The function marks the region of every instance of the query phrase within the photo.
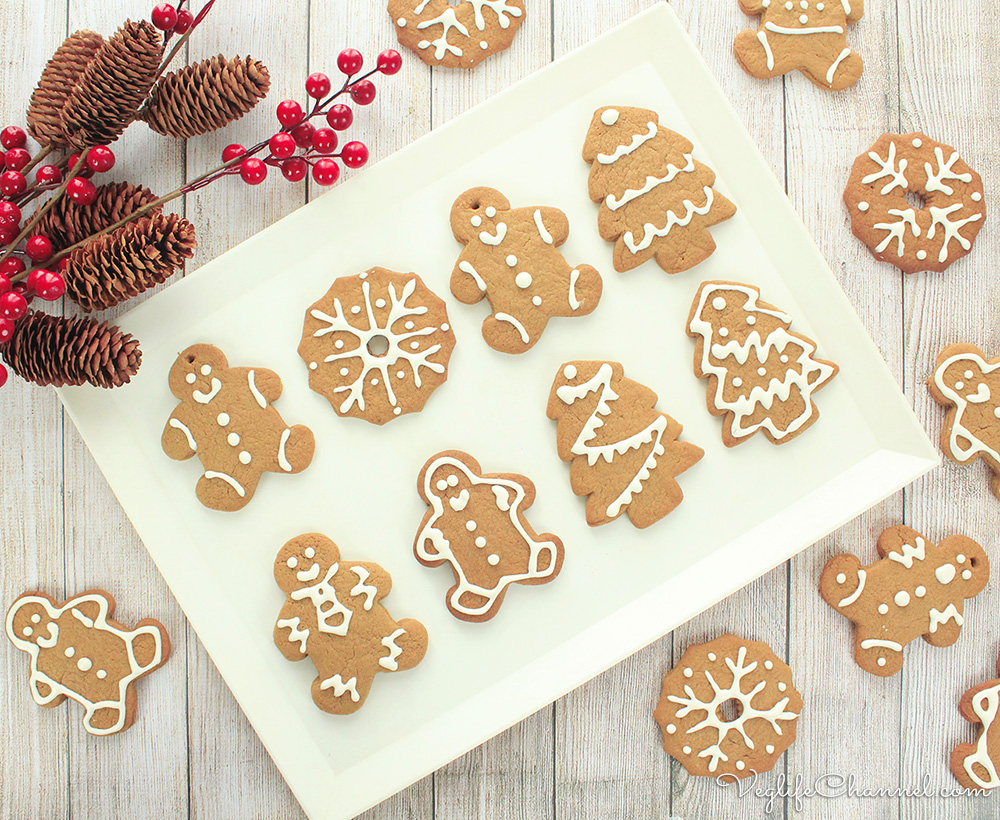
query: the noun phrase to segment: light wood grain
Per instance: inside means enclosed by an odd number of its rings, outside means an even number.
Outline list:
[[[1000,515],[984,468],[947,465],[661,640],[364,815],[367,820],[465,820],[469,818],[608,820],[678,816],[700,820],[768,817],[961,819],[995,817],[995,800],[898,798],[777,801],[768,813],[763,800],[691,776],[663,753],[651,713],[662,677],[689,644],[729,631],[768,642],[790,662],[806,703],[796,742],[764,786],[781,774],[810,783],[823,774],[856,775],[860,785],[876,788],[916,787],[926,774],[934,788],[953,786],[946,759],[952,746],[974,735],[956,709],[962,691],[992,675],[997,650],[996,581],[968,607],[965,633],[954,648],[912,645],[902,674],[886,681],[862,672],[852,661],[850,626],[819,599],[816,580],[828,557],[846,550],[873,560],[875,538],[883,528],[904,520],[935,539],[963,531],[996,553]],[[302,812],[175,603],[54,394],[13,380],[0,394],[5,443],[0,449],[2,604],[35,587],[59,596],[102,585],[116,593],[124,622],[151,615],[165,621],[174,642],[174,658],[141,687],[137,725],[114,739],[94,739],[82,731],[77,706],[40,710],[29,700],[23,656],[3,641],[3,725],[11,728],[0,743],[0,816],[7,818],[301,818]],[[732,37],[754,23],[739,12],[736,0],[674,0],[675,9],[824,253],[927,429],[938,436],[942,416],[923,385],[939,348],[962,340],[1000,351],[1000,289],[991,270],[1000,242],[987,227],[974,253],[942,275],[903,276],[871,257],[851,236],[839,195],[851,161],[883,131],[916,128],[955,144],[982,173],[989,191],[1000,182],[1000,160],[992,146],[1000,118],[993,98],[1000,83],[994,1],[986,0],[873,0],[848,37],[867,63],[857,88],[831,96],[797,75],[764,83],[746,76],[731,55]],[[301,85],[308,71],[325,70],[337,81],[336,54],[348,45],[361,49],[369,60],[396,40],[381,0],[247,0],[237,6],[221,1],[191,43],[190,57],[250,53],[269,64],[273,83],[270,100],[226,131],[180,144],[135,126],[121,143],[114,178],[136,177],[160,193],[217,164],[222,147],[231,141],[254,142],[274,131],[273,106],[285,96],[305,100]],[[472,73],[432,70],[405,53],[406,70],[393,78],[375,77],[379,98],[343,137],[367,139],[374,162],[651,5],[655,0],[531,0],[527,21],[511,49]],[[8,36],[0,39],[1,123],[22,121],[28,94],[46,59],[69,30],[86,25],[109,35],[124,18],[146,16],[149,4],[129,0],[6,0],[1,21]],[[313,184],[288,184],[272,168],[270,180],[252,190],[231,179],[175,203],[198,227],[200,244],[193,270],[323,191]]]

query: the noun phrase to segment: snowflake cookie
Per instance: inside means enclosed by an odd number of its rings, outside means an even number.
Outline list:
[[[665,676],[660,700],[653,714],[661,729],[665,751],[680,762],[691,775],[742,778],[770,770],[795,739],[797,721],[803,705],[800,694],[793,686],[791,670],[765,643],[741,640],[728,633],[710,642],[690,646],[674,669]]]
[[[223,352],[212,345],[193,345],[179,355],[169,373],[170,390],[180,403],[170,416],[162,435],[162,449],[174,460],[185,460],[197,455],[205,470],[196,487],[196,496],[206,507],[222,511],[235,511],[247,506],[264,472],[299,473],[311,464],[315,443],[311,430],[303,425],[287,426],[273,404],[282,394],[282,382],[276,373],[266,369],[230,367]]]
[[[933,646],[949,646],[957,640],[964,622],[963,602],[981,593],[989,580],[989,561],[981,546],[967,536],[951,535],[936,546],[908,526],[894,526],[884,531],[876,542],[880,561],[863,567],[856,556],[847,554],[834,557],[826,565],[820,578],[820,592],[825,601],[855,624],[855,659],[861,669],[886,678],[901,670],[904,662],[903,648],[921,635]]]
[[[862,58],[848,47],[846,35],[847,26],[858,22],[864,15],[864,0],[739,0],[742,11],[747,15],[760,17],[759,31],[742,31],[734,42],[734,52],[740,64],[752,76],[763,79],[771,78],[798,70],[819,87],[831,90],[842,90],[855,84],[861,77],[864,66]]]
[[[949,458],[959,464],[968,464],[980,458],[986,461],[993,473],[992,492],[1000,500],[1000,359],[988,359],[982,349],[970,344],[955,344],[947,347],[939,354],[933,375],[928,382],[929,390],[934,400],[948,409],[941,437],[942,449]]]
[[[586,497],[586,520],[591,527],[606,524],[626,513],[634,526],[644,528],[663,518],[682,502],[683,494],[675,478],[700,460],[705,452],[692,443],[678,441],[683,425],[656,409],[657,395],[647,387],[625,377],[622,364],[597,361],[578,361],[564,364],[555,378],[548,401],[547,416],[557,422],[557,445],[560,459],[571,463],[570,480],[573,493]]]
[[[493,349],[508,353],[524,353],[540,339],[550,317],[581,317],[592,312],[600,302],[603,286],[600,274],[590,265],[571,266],[558,249],[568,238],[569,226],[565,213],[550,207],[530,207],[511,209],[509,199],[492,188],[473,188],[457,198],[450,213],[454,237],[465,246],[451,276],[451,292],[464,304],[474,304],[485,298],[490,304],[491,314],[483,323],[483,337]]]
[[[428,641],[427,631],[420,622],[410,619],[394,620],[381,601],[391,593],[391,576],[378,564],[342,560],[337,544],[323,535],[313,533],[298,536],[284,545],[277,555],[274,566],[274,579],[287,597],[277,618],[273,635],[276,646],[290,662],[311,658],[318,673],[312,684],[312,697],[318,708],[333,714],[344,715],[354,713],[363,706],[378,673],[413,669],[423,660]]]
[[[960,711],[969,722],[982,724],[976,744],[963,743],[954,749],[951,756],[951,770],[964,788],[974,790],[991,790],[1000,788],[1000,712],[1000,678],[975,687],[964,693],[960,703]],[[997,668],[1000,673],[1000,659]]]
[[[327,293],[307,310],[299,354],[308,365],[310,387],[327,398],[338,415],[359,418],[381,425],[401,415],[421,411],[429,397],[447,379],[447,367],[455,342],[444,301],[435,295],[415,273],[402,274],[376,267],[358,275],[338,278]]]
[[[906,273],[929,271],[940,272],[970,252],[985,219],[984,187],[980,175],[965,162],[954,148],[918,132],[907,134],[884,133],[871,148],[856,159],[843,196],[850,216],[854,235],[864,243],[878,260],[890,263]],[[907,194],[920,200],[922,207],[914,207]]]
[[[413,51],[423,61],[429,65],[450,68],[473,68],[492,54],[505,50],[510,46],[524,19],[524,0],[408,0],[389,0],[388,11],[395,24],[399,43]]]
[[[534,484],[523,475],[509,473],[485,474],[475,459],[461,451],[444,451],[432,457],[424,466],[418,478],[418,492],[429,508],[422,522],[414,544],[414,554],[421,564],[432,568],[448,563],[455,574],[455,583],[446,595],[447,607],[456,618],[472,622],[488,621],[497,614],[511,584],[545,584],[554,579],[561,569],[564,553],[562,541],[551,533],[537,534],[525,518],[525,511],[535,502]]]
[[[601,204],[598,219],[599,233],[604,240],[615,243],[613,258],[616,271],[625,272],[653,259],[668,273],[673,274],[687,270],[707,259],[717,247],[708,229],[732,217],[737,208],[713,187],[716,177],[712,169],[694,159],[692,143],[683,136],[661,126],[656,111],[618,106],[599,108],[593,116],[583,150],[583,159],[590,164],[589,193],[592,200]]]
[[[133,723],[137,706],[135,682],[163,665],[169,656],[171,647],[165,628],[153,618],[140,621],[131,630],[114,620],[115,599],[105,591],[93,590],[75,596],[60,604],[42,592],[27,592],[15,600],[6,615],[6,633],[14,646],[30,655],[30,691],[37,705],[54,708],[68,698],[84,706],[83,728],[92,735],[111,735],[125,730]]]
[[[774,445],[789,441],[809,427],[820,416],[812,395],[827,384],[838,372],[837,364],[816,358],[816,343],[790,329],[791,317],[760,299],[760,291],[753,286],[730,282],[706,282],[700,288],[693,302],[687,334],[696,340],[695,376],[708,380],[707,403],[710,414],[723,417],[723,440],[726,446],[735,446],[762,430]]]

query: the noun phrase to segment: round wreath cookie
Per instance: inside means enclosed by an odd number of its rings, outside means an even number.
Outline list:
[[[765,643],[741,640],[729,633],[709,642],[689,647],[676,667],[664,677],[661,698],[653,715],[662,730],[665,751],[680,762],[691,775],[719,777],[725,775],[738,779],[772,770],[780,757],[795,740],[796,724],[803,705],[802,698],[793,685],[791,670]]]
[[[969,252],[983,224],[985,213],[983,182],[980,175],[967,164],[952,147],[936,141],[921,133],[895,134],[884,134],[867,152],[857,157],[843,197],[850,214],[853,232],[879,260],[891,263],[906,273],[943,270]],[[920,198],[924,207],[914,207],[907,194]]]
[[[299,354],[308,365],[310,388],[328,398],[338,415],[360,418],[381,425],[401,415],[420,411],[434,390],[447,379],[447,365],[455,343],[444,301],[435,295],[415,273],[401,274],[378,267],[357,275],[338,278],[325,296],[307,309]]]
[[[505,50],[510,46],[524,18],[524,0],[463,0],[457,3],[446,0],[389,0],[388,11],[395,24],[399,43],[410,49],[428,65],[450,68],[473,68],[492,54]]]

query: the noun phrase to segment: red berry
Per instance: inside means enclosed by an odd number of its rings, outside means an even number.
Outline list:
[[[177,12],[177,22],[173,29],[176,34],[182,35],[188,32],[194,21],[194,17],[191,12],[186,9],[183,9]]]
[[[0,144],[6,149],[22,148],[26,143],[27,137],[25,132],[22,128],[15,126],[9,126],[0,131]]]
[[[0,317],[16,321],[24,316],[27,311],[27,301],[23,295],[15,290],[13,290],[0,296]]]
[[[290,157],[295,153],[296,147],[296,143],[292,135],[286,132],[280,132],[271,137],[269,144],[269,148],[272,155],[277,158],[282,159]]]
[[[60,272],[64,272],[68,269],[70,261],[69,257],[65,257],[57,263],[57,270]]]
[[[4,275],[0,275],[0,295],[1,295],[10,291],[12,286],[10,281],[8,277]]]
[[[61,182],[63,178],[62,173],[59,168],[53,165],[45,165],[38,168],[35,173],[36,181],[42,185],[57,184]]]
[[[305,86],[307,94],[311,97],[318,100],[324,98],[331,90],[331,79],[325,74],[320,72],[316,72],[307,77]]]
[[[112,150],[106,146],[97,146],[89,149],[86,160],[87,166],[96,173],[105,173],[109,171],[114,167],[116,159]]]
[[[88,179],[81,177],[75,177],[69,181],[66,190],[67,195],[77,204],[86,206],[92,204],[96,197],[97,190],[93,183]]]
[[[307,149],[312,146],[316,128],[310,122],[305,122],[291,130],[291,135],[298,146],[302,148]]]
[[[262,160],[252,157],[243,161],[240,167],[240,175],[244,182],[250,185],[257,185],[264,181],[267,175],[267,166]]]
[[[336,104],[331,107],[326,116],[327,121],[330,127],[338,131],[343,131],[350,127],[353,121],[353,114],[352,110],[349,106],[342,104]]]
[[[20,230],[18,226],[10,225],[0,225],[0,246],[6,246],[12,243],[18,235]]]
[[[41,235],[37,235],[29,238],[26,243],[25,250],[26,255],[34,262],[43,262],[51,257],[53,250],[52,244],[49,239]]]
[[[0,192],[6,196],[14,197],[19,196],[24,193],[27,187],[26,179],[23,174],[18,171],[8,170],[0,175]]]
[[[292,182],[298,182],[302,180],[306,177],[308,170],[308,163],[301,157],[293,157],[284,161],[281,166],[281,172],[286,179]]]
[[[27,305],[30,305],[33,301],[35,297],[35,293],[29,289],[27,283],[22,281],[17,283],[12,286],[12,291],[13,293],[21,296],[25,301]]]
[[[359,72],[363,65],[363,56],[357,49],[349,48],[342,51],[338,56],[337,61],[338,69],[343,73],[347,75],[353,75]]]
[[[11,278],[23,272],[26,268],[25,263],[19,258],[15,256],[11,256],[4,260],[0,265],[0,277]],[[0,292],[3,292],[1,288]]]
[[[12,337],[15,325],[12,320],[5,318],[0,318],[0,345],[7,343]],[[4,380],[5,374],[0,375],[0,386],[2,386]]]
[[[303,114],[302,108],[300,104],[293,100],[285,100],[278,104],[276,111],[278,120],[281,124],[286,127],[294,126],[302,120]]]
[[[31,157],[28,151],[22,148],[14,148],[7,152],[5,156],[5,164],[8,169],[16,171],[21,171],[30,162]]]
[[[222,159],[225,164],[235,159],[245,153],[245,147],[239,144],[234,143],[227,146],[222,153]]]
[[[361,80],[350,87],[350,94],[353,101],[360,105],[367,105],[374,101],[376,94],[376,86],[369,80]]]
[[[37,292],[39,282],[39,278],[42,274],[48,272],[43,269],[34,269],[27,277],[24,282],[28,290],[32,292]]]
[[[56,273],[49,271],[44,270],[38,271],[38,275],[34,288],[39,297],[46,301],[54,301],[59,298],[65,293],[66,287],[63,277]]]
[[[19,224],[22,216],[20,208],[14,203],[6,201],[0,201],[0,225],[13,225],[15,226]]]
[[[0,388],[2,388],[6,383],[8,379],[8,372],[6,368],[0,363]]]
[[[377,60],[377,68],[382,74],[391,75],[398,73],[402,66],[402,59],[400,53],[393,49],[387,49],[379,54]]]
[[[313,168],[313,178],[319,185],[326,186],[334,185],[340,176],[340,168],[334,159],[321,159],[316,162]]]
[[[351,168],[357,168],[363,166],[369,158],[369,151],[367,147],[364,143],[357,141],[353,141],[346,144],[342,150],[341,157],[345,165]]]
[[[336,132],[328,128],[323,128],[316,131],[314,136],[313,145],[315,151],[320,154],[325,155],[331,154],[336,150],[338,143],[338,138]]]
[[[177,23],[178,17],[177,10],[169,3],[161,3],[153,8],[151,18],[153,25],[157,28],[163,31],[170,31],[174,29]]]

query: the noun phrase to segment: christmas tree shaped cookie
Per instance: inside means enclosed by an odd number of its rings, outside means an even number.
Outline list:
[[[656,409],[657,395],[646,386],[625,378],[621,364],[597,361],[578,361],[562,365],[551,390],[547,411],[548,417],[558,421],[557,442],[560,459],[571,463],[570,476],[573,493],[587,497],[586,518],[591,527],[605,524],[626,513],[635,527],[645,528],[664,517],[682,502],[683,494],[675,478],[701,459],[704,452],[694,444],[678,441],[682,425]]]
[[[615,243],[614,266],[620,272],[628,271],[653,258],[667,273],[678,273],[690,269],[710,256],[717,247],[707,228],[733,217],[737,208],[713,188],[716,173],[693,158],[693,144],[681,135],[660,126],[656,112],[637,108],[600,108],[594,115],[584,146],[583,157],[591,166],[589,189],[591,199],[601,204],[598,222],[601,238]]]
[[[811,340],[790,330],[791,317],[760,299],[760,291],[753,286],[728,282],[705,282],[693,301],[687,334],[696,340],[695,376],[709,381],[707,393],[708,410],[714,415],[724,417],[723,440],[727,447],[739,444],[761,430],[773,444],[786,443],[804,431],[818,418],[819,413],[812,396],[839,372],[836,364],[816,358],[816,346]]]

